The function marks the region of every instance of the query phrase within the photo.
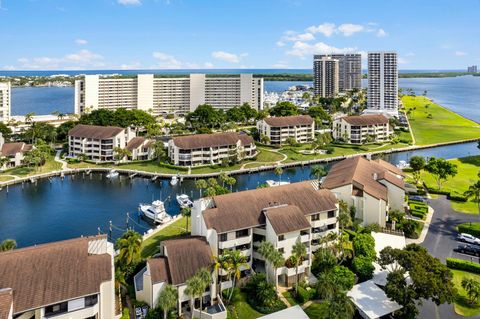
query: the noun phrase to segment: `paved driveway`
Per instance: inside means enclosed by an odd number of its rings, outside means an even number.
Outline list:
[[[468,256],[460,254],[454,252],[453,249],[457,247],[459,243],[456,239],[457,232],[454,227],[459,223],[472,222],[480,222],[480,217],[476,215],[456,213],[451,207],[450,203],[444,195],[439,198],[429,200],[429,204],[435,211],[433,215],[428,233],[422,245],[434,256],[445,262],[447,257],[451,257],[478,262],[478,258]],[[453,305],[442,305],[438,307],[433,302],[425,302],[420,311],[420,318],[452,319],[465,318],[454,313],[453,309]]]

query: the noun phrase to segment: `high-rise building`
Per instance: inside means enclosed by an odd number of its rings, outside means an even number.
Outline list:
[[[179,114],[184,114],[194,110],[201,104],[209,104],[218,109],[226,110],[245,103],[249,103],[251,107],[258,110],[263,108],[263,78],[254,78],[252,74],[245,74],[225,76],[207,76],[203,74],[193,74],[183,77],[158,77],[151,74],[140,74],[134,77],[123,77],[119,78],[108,76],[86,75],[84,79],[75,81],[75,113],[80,114],[98,109],[114,109],[118,108],[139,109],[151,112],[154,116],[172,113]]]
[[[314,94],[323,97],[335,97],[339,92],[339,60],[328,57],[324,57],[322,58],[314,60]]]
[[[471,65],[473,66],[468,66],[467,68],[467,72],[470,73],[476,73],[478,72],[477,65]]]
[[[314,60],[319,60],[326,57],[330,57],[334,59],[338,60],[339,68],[339,91],[342,92],[354,89],[361,89],[362,85],[361,84],[362,73],[361,66],[361,54],[357,53],[351,54],[341,54],[319,55],[314,55]]]
[[[6,123],[10,120],[11,108],[11,83],[9,82],[0,82],[0,123]]]
[[[370,52],[368,55],[368,90],[367,95],[368,101],[366,113],[382,113],[390,117],[398,115],[398,79],[397,56],[397,52]]]

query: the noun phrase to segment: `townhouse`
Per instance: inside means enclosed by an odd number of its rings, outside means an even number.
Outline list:
[[[405,207],[405,192],[404,173],[399,169],[393,165],[380,159],[376,160],[369,160],[358,155],[357,157],[346,159],[334,165],[329,172],[322,183],[322,187],[329,190],[335,194],[337,198],[346,202],[350,206],[354,206],[356,210],[356,218],[361,219],[364,225],[375,223],[385,228],[388,217],[389,210],[397,210],[404,211]]]
[[[275,145],[281,145],[286,143],[288,138],[293,138],[298,143],[308,143],[314,139],[315,122],[309,115],[300,115],[298,116],[276,117],[269,117],[257,122],[257,127],[259,134],[267,136],[270,140],[270,144]]]
[[[108,242],[106,236],[86,237],[17,249],[0,253],[0,317],[10,319],[39,319],[55,317],[57,319],[103,319],[120,318],[115,313],[114,249],[112,244]]]
[[[216,165],[220,164],[240,161],[244,159],[256,157],[257,153],[256,146],[252,137],[245,134],[226,132],[228,133],[206,134],[201,134],[177,137],[172,138],[168,143],[168,152],[170,160],[174,165],[185,166]]]
[[[338,232],[338,206],[337,201],[333,193],[325,189],[319,189],[317,181],[305,181],[281,186],[251,190],[216,196],[195,201],[192,211],[192,234],[206,237],[214,256],[219,256],[227,249],[239,250],[247,257],[249,267],[242,270],[242,276],[250,268],[258,272],[266,272],[269,279],[281,286],[292,286],[295,281],[295,268],[290,268],[286,265],[276,268],[261,255],[257,251],[261,241],[268,241],[283,254],[285,261],[292,255],[291,251],[294,244],[299,241],[307,245],[307,253],[299,268],[299,274],[301,278],[309,278],[313,250],[319,249],[321,238],[331,232]],[[222,289],[231,287],[231,283],[222,271],[220,273],[219,284]]]
[[[391,134],[388,118],[383,115],[375,114],[369,114],[371,115],[349,116],[343,117],[333,120],[333,138],[336,140],[342,140],[345,142],[355,144],[359,144],[371,142],[384,142],[388,141]]]
[[[155,143],[153,140],[142,137],[134,137],[127,143],[125,147],[131,154],[128,159],[131,160],[150,160],[154,158],[154,153],[153,144]]]
[[[33,149],[33,145],[22,142],[5,143],[2,133],[0,133],[0,159],[5,157],[9,160],[4,164],[0,166],[0,170],[5,169],[17,167],[23,165],[23,161],[26,153]]]

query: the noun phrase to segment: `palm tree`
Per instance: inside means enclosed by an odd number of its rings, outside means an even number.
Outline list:
[[[329,300],[328,305],[328,318],[335,319],[352,319],[355,313],[355,308],[350,297],[344,292],[338,292]]]
[[[174,286],[167,284],[159,295],[157,303],[163,311],[164,315],[164,319],[167,319],[168,312],[172,309],[177,305],[178,295],[177,289]]]
[[[197,276],[196,275],[186,281],[187,286],[185,290],[185,294],[187,294],[190,298],[192,317],[193,319],[193,311],[195,308],[195,299],[203,294],[203,283],[201,279]]]
[[[211,272],[206,268],[204,267],[199,270],[198,271],[196,274],[201,281],[203,285],[203,287],[202,292],[200,296],[201,298],[200,315],[200,319],[201,319],[202,315],[203,301],[203,294],[207,288],[211,285],[212,281],[212,279]]]
[[[114,155],[117,161],[122,161],[126,156],[127,158],[132,156],[132,154],[129,150],[125,148],[126,149],[119,147],[114,147],[113,151],[114,153]]]
[[[229,258],[228,254],[229,252],[230,251],[226,250],[219,256],[214,256],[213,258],[213,262],[214,268],[217,274],[217,278],[220,278],[220,270],[222,270],[226,272],[229,279],[230,280],[231,267]],[[220,279],[218,279],[218,287],[217,291],[220,291],[221,289]]]
[[[17,246],[17,244],[15,240],[11,239],[4,239],[0,244],[0,251],[9,251],[15,249]]]
[[[473,198],[474,201],[477,202],[477,205],[479,213],[480,215],[480,180],[475,183],[471,185],[470,185],[468,189],[464,194],[467,198]]]
[[[120,303],[120,307],[122,302],[121,298],[122,290],[125,290],[128,285],[127,285],[125,276],[125,272],[120,269],[120,267],[115,267],[115,290],[118,295],[118,299]]]
[[[293,245],[292,250],[292,257],[293,255],[295,260],[296,276],[295,291],[297,294],[298,290],[298,269],[300,265],[303,261],[303,259],[307,253],[307,246],[299,240],[297,240],[297,242]]]
[[[461,282],[462,287],[467,293],[469,300],[472,304],[475,304],[480,297],[480,283],[478,283],[475,279],[469,278],[463,278]]]
[[[331,271],[322,271],[318,274],[317,278],[317,282],[316,286],[318,294],[318,296],[322,299],[330,299],[336,294],[337,290],[337,286],[333,279],[334,278],[330,272]]]
[[[189,207],[183,207],[180,212],[182,216],[186,218],[186,226],[185,231],[188,232],[188,226],[189,217],[191,217],[191,208]]]
[[[321,178],[327,174],[327,173],[323,165],[316,165],[312,166],[310,175],[316,177],[319,182]]]
[[[226,184],[230,186],[230,191],[232,191],[233,187],[233,185],[235,185],[237,181],[234,177],[228,176],[225,182]]]
[[[222,183],[222,187],[224,187],[227,180],[229,176],[224,172],[220,172],[222,173],[219,176],[219,178]]]
[[[27,124],[31,124],[33,120],[33,118],[35,115],[35,113],[34,112],[30,112],[26,114],[25,117],[25,121]]]
[[[139,260],[141,255],[142,237],[140,234],[132,230],[129,230],[123,234],[122,237],[117,240],[116,245],[119,251],[118,258],[122,266],[127,266]]]
[[[259,246],[258,249],[258,253],[262,255],[265,259],[268,262],[272,265],[274,269],[274,273],[276,273],[276,269],[280,267],[284,264],[284,261],[283,254],[276,249],[271,242],[267,241],[262,241]],[[277,277],[275,274],[275,287],[277,287]]]
[[[10,161],[9,158],[5,157],[0,157],[0,170]]]
[[[278,176],[279,176],[279,182],[281,182],[281,176],[283,173],[283,169],[279,166],[278,166],[274,169],[274,173]]]
[[[166,153],[164,145],[162,141],[158,141],[153,144],[154,156],[158,161],[160,163],[161,159],[165,157]]]
[[[231,275],[233,278],[232,287],[228,300],[230,301],[232,297],[234,289],[235,288],[237,284],[237,280],[241,279],[240,278],[242,268],[247,268],[250,266],[247,262],[247,256],[243,255],[241,251],[237,250],[228,250],[227,257]]]
[[[195,181],[195,187],[199,190],[200,196],[201,198],[202,196],[202,190],[207,188],[208,186],[208,185],[205,179],[200,179]]]

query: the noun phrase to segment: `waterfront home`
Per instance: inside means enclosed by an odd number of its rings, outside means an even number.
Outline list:
[[[371,115],[347,116],[336,119],[333,122],[333,138],[336,140],[341,140],[348,143],[357,144],[361,144],[371,142],[387,142],[391,133],[388,118],[383,115],[373,114]]]
[[[0,252],[0,314],[9,314],[0,318],[35,319],[41,319],[54,317],[58,319],[105,319],[118,318],[115,313],[115,293],[114,264],[113,259],[114,251],[113,244],[108,242],[105,235],[90,237],[86,237],[39,245],[4,252]]]
[[[212,281],[210,285],[203,294],[203,304],[200,309],[205,309],[205,313],[201,314],[203,318],[226,319],[226,311],[216,287],[216,276],[213,267],[213,259],[211,250],[209,245],[204,237],[194,236],[185,238],[166,240],[162,241],[160,247],[160,254],[147,260],[146,267],[136,274],[134,279],[136,299],[145,302],[152,307],[157,306],[159,296],[166,285],[173,285],[176,289],[178,293],[177,305],[178,315],[189,313],[194,317],[200,317],[199,312],[201,300],[197,298],[194,302],[194,310],[190,309],[191,299],[185,292],[187,280],[193,277],[200,269],[205,267],[212,271]]]
[[[298,143],[306,143],[311,142],[314,138],[315,122],[309,115],[300,115],[298,116],[276,117],[269,117],[257,122],[257,128],[260,135],[264,135],[268,137],[271,145],[281,145],[286,143],[288,138],[293,138]]]
[[[256,146],[252,137],[245,134],[230,132],[225,133],[207,134],[199,134],[195,135],[174,137],[168,143],[168,151],[169,157],[172,163],[179,166],[189,166],[212,165],[236,163],[244,159],[256,157],[257,153]]]
[[[125,148],[130,141],[135,137],[135,133],[129,128],[123,129],[125,128],[110,126],[99,126],[78,124],[68,132],[69,157],[77,157],[84,156],[86,159],[97,162],[111,162],[115,160],[114,148],[116,147]]]
[[[387,215],[390,210],[399,210],[403,212],[405,208],[405,187],[403,179],[404,175],[402,171],[393,165],[382,160],[369,160],[358,155],[357,157],[346,159],[334,165],[329,172],[322,183],[322,187],[330,190],[335,194],[338,199],[343,200],[350,206],[354,206],[356,210],[356,218],[361,219],[363,224],[366,225],[375,223],[382,227],[386,227]]]
[[[154,152],[153,145],[156,141],[142,137],[134,137],[127,143],[125,148],[132,154],[129,156],[129,160],[151,160],[154,156]]]
[[[320,248],[320,239],[331,232],[338,232],[338,205],[335,196],[328,190],[318,188],[318,181],[306,181],[280,186],[250,190],[205,198],[195,201],[192,211],[192,234],[206,236],[214,256],[219,256],[227,249],[239,250],[247,257],[249,267],[242,270],[242,277],[251,268],[257,272],[265,272],[270,280],[281,286],[292,286],[295,282],[295,268],[287,262],[283,266],[276,268],[261,255],[257,252],[259,244],[263,241],[269,241],[281,252],[286,262],[292,255],[292,246],[299,241],[307,245],[307,255],[303,258],[298,270],[301,279],[309,278],[313,250]],[[222,271],[219,281],[222,289],[231,287],[231,283]]]
[[[33,149],[33,145],[22,142],[5,143],[2,133],[0,133],[0,159],[5,157],[9,159],[2,167],[0,164],[0,170],[5,169],[17,167],[23,165],[23,162],[25,154]]]

